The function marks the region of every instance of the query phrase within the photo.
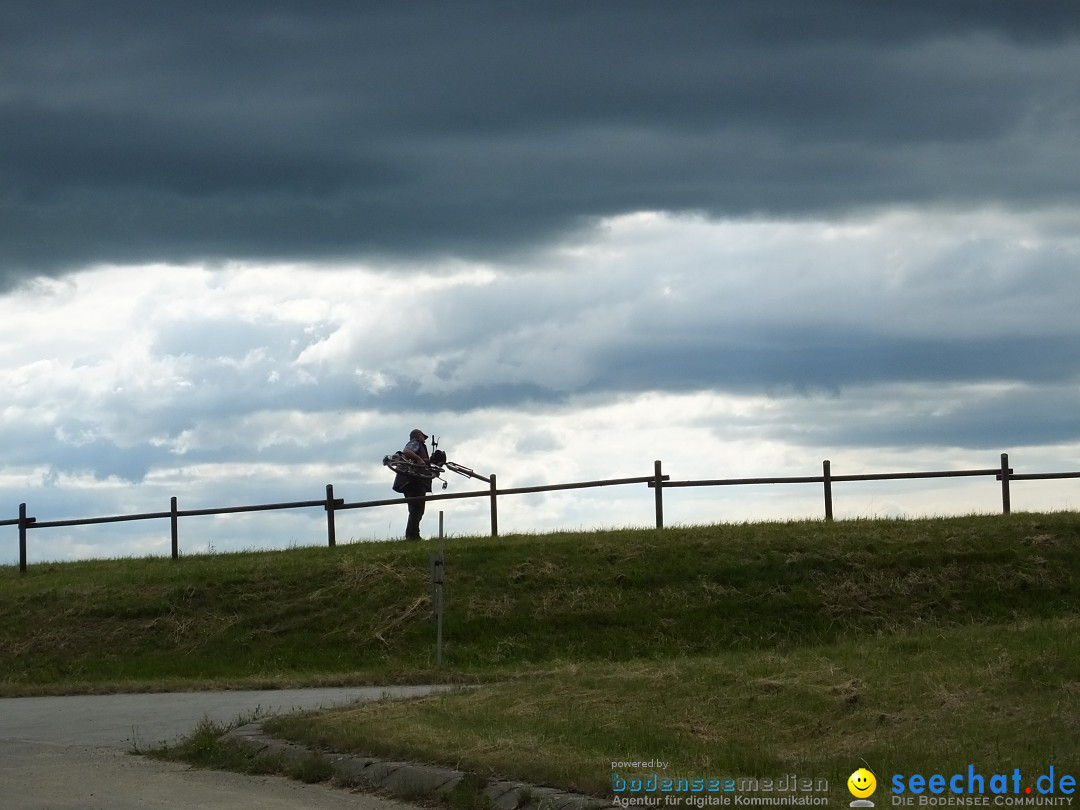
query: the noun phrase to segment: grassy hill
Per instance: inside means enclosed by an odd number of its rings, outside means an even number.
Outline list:
[[[1080,731],[1080,514],[1060,513],[911,520],[773,523],[447,540],[446,550],[445,668],[435,670],[429,562],[435,543],[373,543],[261,553],[83,562],[0,569],[0,694],[450,680],[490,683],[482,690],[279,721],[283,732],[341,747],[434,760],[592,791],[610,786],[611,761],[660,758],[696,775],[816,773],[844,778],[865,759],[929,772],[982,760],[988,769],[1014,762],[1031,769],[1075,762]]]

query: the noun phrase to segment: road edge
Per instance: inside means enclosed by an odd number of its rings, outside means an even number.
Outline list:
[[[441,799],[447,797],[461,781],[468,776],[467,772],[440,766],[385,760],[373,757],[334,752],[317,752],[305,746],[274,737],[266,733],[261,722],[253,722],[230,730],[222,737],[255,754],[276,755],[291,763],[301,763],[318,754],[327,762],[336,780],[345,786],[384,791],[402,800],[415,800],[419,798]],[[491,800],[491,810],[603,810],[614,807],[609,800],[513,781],[494,781],[486,784],[480,791]]]

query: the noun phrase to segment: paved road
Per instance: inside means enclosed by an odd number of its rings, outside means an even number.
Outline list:
[[[259,808],[269,810],[335,810],[345,808],[368,810],[409,810],[410,805],[319,785],[307,785],[278,777],[254,777],[193,769],[181,764],[159,762],[130,753],[136,748],[150,748],[186,737],[204,717],[228,724],[240,718],[377,699],[383,696],[402,697],[431,691],[429,687],[399,687],[391,688],[354,688],[237,692],[151,694],[0,699],[0,808],[7,810],[142,810],[153,807],[167,810]]]

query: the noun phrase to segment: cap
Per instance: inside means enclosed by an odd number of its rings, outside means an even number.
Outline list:
[[[418,428],[414,429],[410,432],[410,438],[422,437],[424,439],[428,438],[428,436],[425,432]]]

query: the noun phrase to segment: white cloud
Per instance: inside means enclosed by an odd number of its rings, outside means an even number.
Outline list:
[[[317,499],[329,482],[350,502],[394,496],[381,457],[403,445],[408,429],[418,425],[443,438],[451,457],[512,487],[650,474],[654,458],[681,479],[815,475],[828,457],[836,473],[992,466],[1004,450],[1027,472],[1080,468],[1078,288],[1074,278],[1080,239],[1058,213],[893,211],[855,220],[737,222],[644,213],[608,220],[590,236],[504,265],[451,262],[415,267],[277,265],[105,267],[23,286],[0,299],[0,444],[0,516],[28,501],[39,519],[163,510],[175,494],[184,508]],[[651,495],[644,486],[503,499],[500,522],[503,532],[651,523]],[[820,516],[820,494],[813,485],[672,490],[668,495],[670,523]],[[930,514],[995,508],[995,482],[846,484],[837,494],[837,514]],[[325,517],[318,511],[206,520],[190,531],[226,547],[321,542]],[[50,545],[43,530],[35,555],[133,554],[136,534],[158,549],[161,529],[118,525],[88,547],[74,528]],[[402,509],[343,511],[339,536],[369,540],[399,535]],[[1068,482],[1024,483],[1015,508],[1063,508],[1076,502]],[[449,532],[486,532],[486,504],[479,500],[445,502]],[[476,485],[450,476],[455,491]]]

